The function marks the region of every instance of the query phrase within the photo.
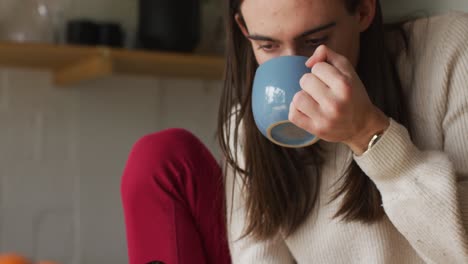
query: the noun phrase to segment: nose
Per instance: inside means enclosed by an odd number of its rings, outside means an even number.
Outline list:
[[[293,47],[289,47],[285,49],[284,50],[281,55],[282,56],[295,56],[299,55],[297,49],[298,48]]]
[[[302,49],[299,47],[292,46],[284,49],[281,55],[282,56],[302,56],[309,57],[313,55],[313,54],[314,53],[307,49]]]

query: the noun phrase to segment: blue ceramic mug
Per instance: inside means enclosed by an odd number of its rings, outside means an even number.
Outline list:
[[[252,95],[252,109],[255,121],[258,128],[264,136],[274,143],[283,147],[298,148],[308,146],[317,142],[319,138],[294,125],[288,120],[289,108],[293,98],[296,93],[302,90],[299,83],[302,76],[312,70],[304,65],[309,58],[301,56],[282,56],[267,61],[259,66],[256,72],[253,84]]]

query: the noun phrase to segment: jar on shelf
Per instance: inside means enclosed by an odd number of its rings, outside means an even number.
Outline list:
[[[26,42],[31,42],[50,43],[54,42],[54,26],[50,14],[49,9],[44,0],[4,0],[3,5],[8,7],[8,12],[3,12],[4,17],[0,18],[0,40],[3,41]]]

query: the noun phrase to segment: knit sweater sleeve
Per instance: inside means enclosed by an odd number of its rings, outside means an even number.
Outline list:
[[[421,66],[426,70],[427,78],[431,75],[444,75],[444,88],[437,84],[416,93],[419,98],[414,100],[424,100],[431,93],[441,94],[446,103],[432,107],[441,107],[436,111],[443,112],[441,120],[434,118],[434,126],[439,126],[442,131],[443,147],[437,150],[422,150],[413,143],[406,128],[392,120],[389,128],[373,148],[362,156],[355,156],[354,159],[363,170],[374,182],[381,193],[384,210],[392,223],[427,263],[468,263],[468,253],[466,228],[468,227],[468,18],[452,20],[442,37],[432,40],[437,42],[438,49],[424,55],[436,62],[431,66]],[[425,115],[424,109],[420,109],[419,115]]]
[[[260,264],[282,264],[295,263],[293,258],[283,239],[280,237],[266,241],[258,241],[249,236],[243,237],[247,221],[247,216],[242,181],[238,173],[234,178],[234,170],[228,165],[225,177],[226,184],[227,218],[228,226],[227,224],[229,245],[232,259],[232,263],[247,264],[251,263]],[[245,168],[245,163],[242,151],[242,144],[239,144],[237,154],[237,163],[241,168]],[[234,143],[232,138],[234,134],[233,121],[231,121],[231,132],[230,149],[233,151]],[[238,142],[242,143],[242,135],[240,135]]]

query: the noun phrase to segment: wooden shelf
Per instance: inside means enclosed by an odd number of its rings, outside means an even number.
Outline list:
[[[154,76],[170,78],[221,80],[224,66],[224,61],[222,57],[158,52],[137,51],[104,47],[95,47],[60,45],[0,42],[0,66],[4,67],[42,69],[54,71],[54,83],[59,86],[73,85],[80,82],[108,76],[112,74],[125,74]]]

